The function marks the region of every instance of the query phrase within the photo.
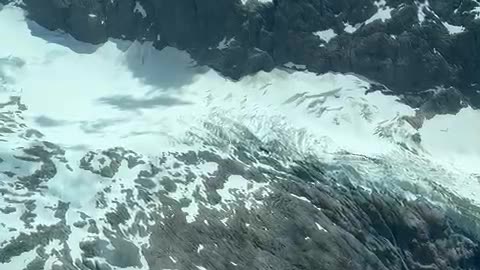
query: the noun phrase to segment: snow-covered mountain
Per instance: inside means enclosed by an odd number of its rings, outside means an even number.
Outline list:
[[[282,0],[268,1],[248,0],[184,0],[180,1],[160,0],[80,0],[23,0],[20,5],[26,9],[29,17],[50,30],[64,30],[79,40],[95,44],[101,44],[111,38],[152,42],[158,50],[169,46],[188,51],[192,58],[203,65],[207,65],[229,78],[238,79],[261,70],[268,71],[290,62],[316,73],[337,72],[347,73],[351,72],[376,80],[396,93],[412,94],[411,106],[419,106],[426,100],[414,94],[440,86],[456,88],[473,107],[480,107],[480,55],[478,51],[480,36],[480,2],[476,0],[310,0],[300,1]]]
[[[83,43],[63,32],[46,30],[29,19],[21,8],[9,5],[0,7],[0,219],[0,269],[24,270],[99,269],[465,269],[480,269],[480,239],[478,223],[480,211],[480,145],[479,112],[459,99],[457,114],[440,114],[434,105],[453,90],[447,87],[439,87],[425,92],[432,100],[415,109],[405,104],[408,97],[383,94],[389,90],[376,91],[379,84],[357,75],[336,73],[314,74],[301,65],[290,62],[269,72],[261,71],[235,81],[193,59],[189,53],[169,46],[157,51],[153,43],[112,39],[99,45]],[[379,1],[379,20],[385,18],[388,8]]]

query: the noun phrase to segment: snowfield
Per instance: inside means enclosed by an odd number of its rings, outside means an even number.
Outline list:
[[[205,67],[199,66],[184,52],[170,47],[157,52],[151,44],[112,40],[100,46],[84,44],[63,33],[48,31],[27,20],[20,9],[8,6],[0,10],[0,123],[0,171],[6,175],[0,177],[0,189],[5,189],[7,196],[0,197],[0,208],[10,204],[17,210],[7,214],[7,210],[0,212],[0,249],[20,235],[19,227],[25,233],[37,231],[37,225],[54,226],[61,214],[59,201],[70,205],[61,218],[71,229],[67,243],[73,261],[82,258],[82,250],[79,244],[94,237],[94,227],[99,228],[101,240],[117,244],[107,230],[121,230],[130,242],[139,247],[149,247],[148,233],[141,233],[141,226],[147,227],[151,217],[114,225],[106,218],[112,210],[120,211],[121,204],[132,204],[129,216],[154,215],[155,207],[143,201],[130,201],[127,190],[133,191],[133,196],[142,196],[138,183],[150,190],[160,192],[169,189],[153,185],[139,176],[151,174],[154,181],[164,181],[166,176],[192,174],[198,176],[177,185],[166,197],[177,202],[191,201],[181,207],[189,223],[195,222],[205,208],[224,213],[224,222],[228,222],[228,214],[234,205],[244,204],[247,209],[256,208],[271,191],[268,183],[257,183],[235,174],[230,175],[218,193],[223,203],[211,207],[204,199],[208,191],[206,178],[219,172],[220,161],[213,159],[194,163],[185,157],[179,158],[182,153],[209,151],[223,158],[233,156],[235,142],[255,142],[267,152],[284,153],[288,158],[279,162],[287,166],[291,160],[312,156],[325,163],[355,168],[358,174],[358,185],[366,188],[374,182],[390,183],[407,182],[421,185],[427,192],[415,196],[428,196],[430,188],[437,185],[480,206],[480,145],[479,112],[467,107],[456,115],[440,115],[424,122],[423,127],[416,131],[405,119],[416,115],[414,110],[398,101],[396,97],[375,92],[366,94],[371,83],[352,74],[317,74],[285,68],[246,77],[239,81],[232,81]],[[0,269],[20,269],[35,258],[35,251],[29,251],[0,263]],[[15,183],[37,171],[52,172],[51,166],[56,167],[48,180],[32,188]],[[63,263],[55,254],[61,245],[52,243],[46,249],[48,270]],[[146,269],[146,258],[141,254],[137,264],[119,264],[118,269]],[[386,7],[371,20],[388,18],[390,10]],[[321,233],[329,233],[332,229],[320,222],[315,225]],[[25,206],[24,198],[35,201],[33,210]],[[251,166],[273,169],[270,165],[258,162]],[[327,33],[321,37],[328,41],[335,33]],[[23,213],[35,214],[30,221]]]

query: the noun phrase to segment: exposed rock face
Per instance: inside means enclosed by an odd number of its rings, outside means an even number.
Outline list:
[[[260,70],[270,70],[274,67],[290,62],[307,66],[309,70],[320,72],[333,71],[357,73],[380,82],[392,89],[402,92],[415,92],[439,86],[455,86],[467,94],[477,96],[476,91],[469,89],[480,80],[480,17],[478,2],[469,0],[427,1],[397,0],[380,1],[366,0],[310,0],[306,1],[276,0],[271,3],[260,3],[253,0],[244,5],[238,0],[207,1],[187,0],[178,1],[156,0],[129,0],[121,1],[99,0],[24,0],[31,19],[50,29],[64,29],[80,40],[93,43],[103,43],[108,37],[154,41],[158,48],[168,45],[188,50],[201,63],[210,65],[224,74],[235,79]],[[327,42],[313,33],[331,28],[336,36]]]
[[[207,1],[184,0],[180,1],[136,1],[132,0],[118,1],[87,0],[89,1],[69,0],[60,1],[54,0],[38,1],[29,0],[25,1],[32,19],[49,29],[63,29],[70,33],[79,40],[94,43],[102,43],[109,37],[128,39],[149,40],[154,40],[159,43],[171,45],[183,49],[189,49],[207,46],[214,43],[218,43],[227,32],[238,32],[243,20],[242,10],[236,7],[239,3],[229,0],[215,1],[211,0]]]

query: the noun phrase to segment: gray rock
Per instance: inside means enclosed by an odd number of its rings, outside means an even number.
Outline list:
[[[87,222],[82,220],[83,221],[77,221],[73,223],[73,227],[74,226],[78,228],[84,228],[87,224]]]

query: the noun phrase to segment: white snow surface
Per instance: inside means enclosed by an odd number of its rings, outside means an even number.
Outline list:
[[[326,30],[314,32],[314,35],[318,36],[321,39],[328,43],[331,39],[337,36],[333,29],[328,29]]]
[[[31,22],[28,27],[23,11],[6,5],[0,12],[0,103],[8,102],[11,96],[19,96],[28,109],[23,112],[7,112],[20,124],[17,129],[27,126],[41,131],[45,136],[42,140],[54,142],[66,149],[65,157],[71,161],[77,161],[88,152],[120,146],[140,154],[144,159],[153,160],[162,152],[202,148],[191,134],[201,137],[212,136],[204,127],[205,123],[215,123],[228,129],[228,123],[240,123],[263,142],[280,141],[292,151],[292,156],[315,155],[324,162],[354,160],[360,175],[373,181],[389,181],[395,179],[420,182],[428,179],[480,205],[480,185],[475,175],[480,175],[480,130],[475,123],[480,123],[480,113],[468,107],[456,115],[437,116],[425,122],[423,127],[417,131],[404,120],[404,116],[413,116],[416,112],[392,96],[386,96],[378,92],[366,94],[369,82],[352,74],[329,74],[318,75],[305,71],[277,69],[269,73],[261,72],[234,82],[205,67],[198,66],[187,53],[170,47],[157,52],[149,43],[130,42],[111,40],[100,46],[84,44],[63,33],[47,31]],[[105,179],[87,171],[67,169],[58,162],[58,174],[49,182],[46,194],[37,194],[39,220],[45,215],[42,209],[55,206],[59,199],[71,203],[72,208],[99,219],[98,227],[107,222],[100,220],[107,210],[95,209],[95,193],[105,188]],[[263,186],[252,186],[239,176],[231,176],[221,193],[226,200],[231,200],[233,194],[248,197],[251,190],[268,189]],[[30,142],[11,134],[6,143],[0,141],[0,154],[6,158],[14,155],[19,147]],[[83,230],[71,226],[73,231],[68,241],[73,245],[72,258],[80,258],[80,250],[76,244],[87,236]],[[202,183],[201,177],[170,195],[175,199],[191,196]],[[0,166],[29,168],[16,171],[19,175],[32,173],[36,168],[16,159],[6,159]],[[388,171],[362,164],[361,157],[379,158],[389,163]],[[17,217],[23,213],[19,211],[10,215],[0,214],[0,220],[12,227],[21,227]],[[134,179],[142,167],[130,169],[123,163],[118,174],[123,179]],[[191,168],[197,174],[207,174],[216,170],[216,164],[204,164]],[[194,201],[185,211],[189,222],[193,221],[198,213],[198,204]],[[33,255],[29,253],[1,267],[14,268]],[[19,232],[5,232],[0,225],[0,243],[15,236]],[[120,200],[121,192],[120,187],[112,187],[110,202]],[[68,211],[67,218],[68,226],[78,220],[78,211]],[[139,237],[131,240],[140,245],[147,245],[149,241]],[[423,141],[418,145],[411,137],[419,132]],[[123,188],[134,185],[133,181],[121,182]],[[48,266],[57,262],[49,259]],[[8,184],[0,179],[0,186]],[[228,134],[233,140],[237,134]],[[306,202],[307,198],[295,197]]]
[[[374,3],[377,7],[378,11],[370,18],[366,21],[365,20],[365,24],[368,24],[377,20],[381,20],[383,22],[391,18],[391,13],[393,10],[393,8],[387,6],[385,0],[380,0]]]
[[[420,23],[423,23],[425,19],[426,16],[425,11],[426,10],[430,11],[430,8],[428,0],[423,1],[425,2],[417,2],[418,11],[417,15]]]

